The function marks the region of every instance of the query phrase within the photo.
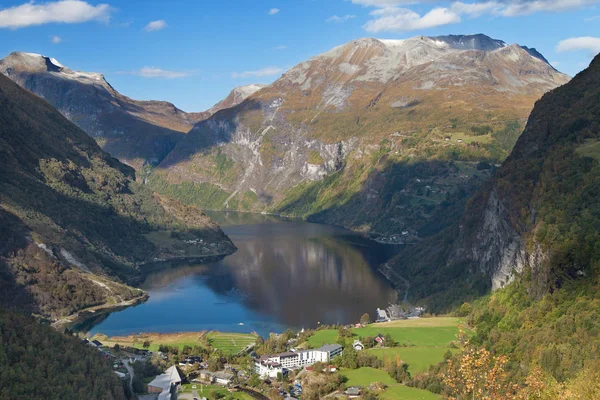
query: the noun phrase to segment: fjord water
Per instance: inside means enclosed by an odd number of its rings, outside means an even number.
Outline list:
[[[280,332],[288,328],[315,327],[319,324],[350,323],[358,321],[365,311],[374,316],[376,308],[397,300],[397,293],[385,279],[376,271],[376,267],[393,255],[394,248],[377,243],[359,234],[338,227],[302,222],[284,220],[269,216],[233,213],[212,213],[211,217],[217,221],[240,250],[219,262],[166,269],[149,275],[141,287],[149,293],[150,298],[147,302],[109,315],[90,329],[92,333],[103,333],[110,336],[146,332],[175,332],[212,330],[246,332],[255,331],[264,336],[271,332]]]

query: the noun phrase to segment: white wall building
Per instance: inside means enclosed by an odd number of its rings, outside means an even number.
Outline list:
[[[255,372],[264,379],[269,378],[276,378],[278,373],[284,373],[285,370],[301,367],[309,366],[317,362],[327,363],[335,357],[342,354],[342,347],[338,344],[327,344],[318,349],[302,350],[295,352],[288,352],[267,356],[263,356],[255,361]]]

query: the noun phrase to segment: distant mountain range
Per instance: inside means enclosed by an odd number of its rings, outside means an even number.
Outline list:
[[[71,70],[55,59],[37,54],[15,52],[0,61],[0,71],[21,86],[33,92],[48,101],[70,120],[93,137],[109,153],[139,170],[145,165],[156,165],[173,149],[175,145],[196,123],[209,117],[218,110],[236,105],[262,86],[252,85],[235,88],[228,97],[217,104],[208,111],[195,113],[186,113],[170,103],[162,101],[138,101],[125,96],[116,91],[106,80],[102,74]]]
[[[503,161],[512,148],[535,101],[547,91],[568,81],[568,77],[555,70],[537,50],[480,35],[453,35],[399,40],[357,39],[293,67],[270,86],[252,85],[233,89],[229,96],[204,113],[187,114],[165,102],[137,102],[117,93],[101,75],[72,71],[51,58],[15,52],[0,62],[0,71],[57,107],[66,116],[98,140],[104,149],[137,169],[154,190],[200,208],[274,212],[386,235],[404,235],[403,240],[413,241],[438,231],[459,215],[461,205],[490,175],[492,165]]]
[[[448,205],[464,199],[489,176],[490,168],[477,168],[477,162],[500,163],[511,150],[535,101],[544,93],[568,81],[569,77],[555,70],[537,51],[479,35],[465,36],[417,37],[405,40],[358,39],[293,67],[274,83],[257,92],[237,106],[226,109],[197,124],[158,166],[149,180],[155,189],[179,199],[209,208],[272,212],[341,225],[355,229],[387,234],[407,232],[414,239],[438,230],[453,211],[447,209]]]

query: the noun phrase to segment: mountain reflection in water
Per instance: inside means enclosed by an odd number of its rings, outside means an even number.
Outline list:
[[[161,332],[198,331],[208,329],[231,331],[256,331],[262,335],[292,327],[314,327],[318,324],[349,323],[357,321],[366,311],[373,316],[377,307],[382,307],[397,299],[397,292],[375,270],[378,265],[386,261],[393,253],[394,249],[369,240],[362,236],[337,227],[300,222],[285,221],[272,217],[253,216],[234,213],[219,213],[210,216],[217,220],[239,249],[236,253],[217,263],[179,267],[154,273],[148,277],[142,286],[150,295],[150,300],[143,304],[114,313],[94,327],[92,331],[113,335],[140,332]]]

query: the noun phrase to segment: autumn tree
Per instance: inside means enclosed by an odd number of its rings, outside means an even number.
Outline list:
[[[361,317],[360,319],[360,323],[363,325],[366,325],[370,323],[371,322],[371,318],[369,314],[368,313],[364,313]]]
[[[444,381],[451,400],[475,399],[480,400],[503,400],[512,398],[513,389],[507,382],[507,375],[505,368],[508,361],[508,357],[501,355],[493,357],[487,349],[468,348],[461,356],[456,364],[452,359],[448,361],[448,370],[444,376]]]

